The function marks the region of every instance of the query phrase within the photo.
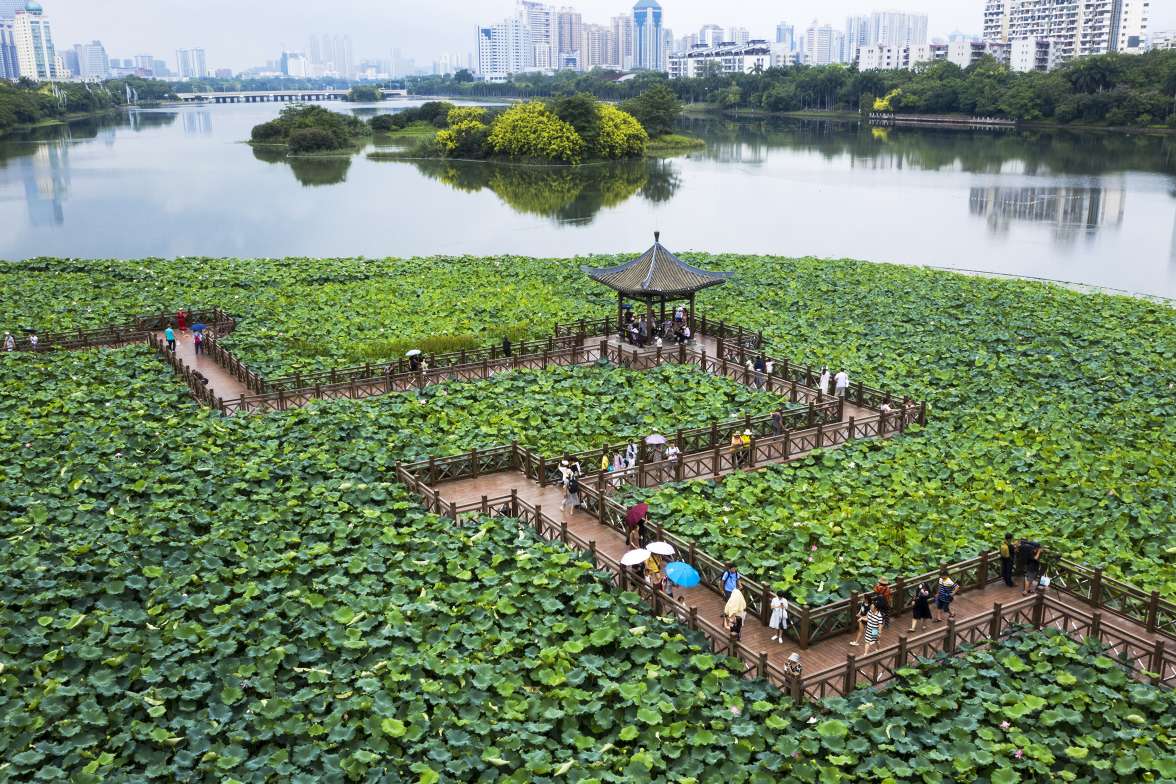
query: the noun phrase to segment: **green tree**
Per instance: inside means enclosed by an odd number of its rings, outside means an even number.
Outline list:
[[[609,104],[602,103],[598,105],[599,121],[599,134],[593,149],[597,156],[606,159],[615,159],[641,156],[649,139],[647,132],[633,116]]]
[[[551,102],[550,107],[552,112],[562,120],[572,126],[585,143],[588,149],[595,149],[601,131],[600,124],[600,118],[597,108],[597,102],[593,96],[587,93],[582,92],[571,95],[560,97]]]
[[[662,82],[621,105],[623,110],[637,119],[651,137],[663,136],[672,132],[674,124],[681,112],[681,104],[672,90]]]

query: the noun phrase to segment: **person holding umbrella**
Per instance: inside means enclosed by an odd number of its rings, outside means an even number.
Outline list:
[[[667,563],[665,570],[665,574],[671,586],[676,585],[680,588],[687,589],[700,585],[700,575],[690,564],[680,561]],[[678,599],[684,599],[686,595],[682,594]]]
[[[411,373],[420,371],[422,366],[421,359],[422,350],[414,349],[406,352],[406,356],[409,360],[410,368]]]
[[[648,515],[648,504],[642,502],[631,507],[626,514],[626,524],[629,547],[639,547],[644,543],[646,531],[646,523]]]
[[[4,350],[10,352],[15,351],[16,345],[15,338],[10,332],[6,331],[4,334]]]

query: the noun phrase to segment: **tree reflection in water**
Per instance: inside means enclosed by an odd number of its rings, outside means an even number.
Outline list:
[[[638,195],[654,203],[670,200],[680,185],[680,178],[671,161],[659,159],[644,159],[574,166],[521,165],[491,162],[432,160],[415,160],[411,161],[423,174],[462,191],[473,192],[488,189],[518,212],[548,217],[558,223],[589,223],[602,209],[616,206]]]
[[[300,157],[288,157],[284,147],[262,147],[254,146],[252,150],[255,158],[264,162],[289,165],[297,181],[304,186],[319,186],[339,184],[345,181],[351,164],[351,155]]]

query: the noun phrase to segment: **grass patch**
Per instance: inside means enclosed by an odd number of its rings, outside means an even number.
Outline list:
[[[705,148],[706,144],[704,140],[699,138],[680,134],[668,134],[650,140],[646,146],[646,154],[651,155],[661,155],[682,153]]]

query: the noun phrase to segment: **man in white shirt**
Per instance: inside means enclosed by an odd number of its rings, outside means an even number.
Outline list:
[[[818,383],[818,389],[822,395],[829,395],[829,386],[831,378],[831,375],[826,367],[822,367]]]
[[[849,377],[847,372],[843,368],[834,376],[835,388],[835,392],[838,397],[844,398],[849,384]]]

